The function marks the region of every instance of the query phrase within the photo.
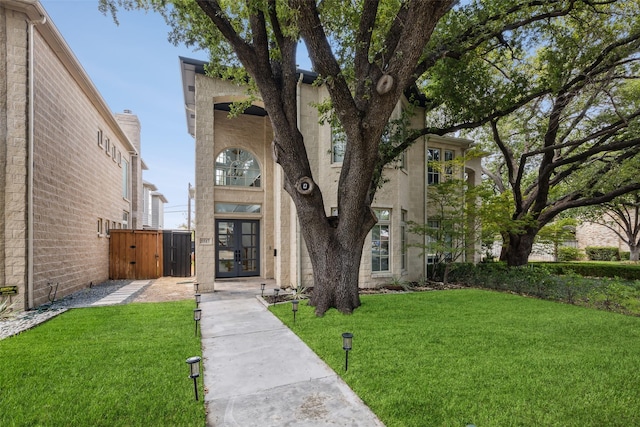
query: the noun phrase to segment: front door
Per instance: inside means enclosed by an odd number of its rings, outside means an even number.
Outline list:
[[[260,274],[259,269],[259,220],[216,220],[216,266],[216,277],[222,278],[229,277],[257,276]]]

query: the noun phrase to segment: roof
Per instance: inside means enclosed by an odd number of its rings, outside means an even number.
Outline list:
[[[195,119],[196,115],[195,100],[195,74],[206,75],[205,68],[208,62],[180,56],[179,59],[181,71],[183,91],[187,124],[189,134],[195,137]],[[426,101],[426,97],[423,93],[419,91],[416,85],[412,85],[404,94],[409,99],[416,99],[422,106]],[[313,84],[319,76],[316,72],[301,69],[297,69],[297,76],[302,75],[302,83],[307,84]],[[265,110],[257,106],[251,106],[244,112],[247,114],[263,116],[267,115]],[[217,103],[213,108],[217,110],[229,111],[230,107],[230,103]]]

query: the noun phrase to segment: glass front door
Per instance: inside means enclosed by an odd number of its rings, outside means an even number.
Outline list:
[[[216,277],[232,277],[255,276],[259,276],[259,221],[255,220],[216,220],[216,240],[217,244],[216,257]]]

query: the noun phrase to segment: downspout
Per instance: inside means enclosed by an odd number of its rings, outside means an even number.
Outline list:
[[[428,145],[429,137],[425,135],[424,152],[424,171],[423,200],[424,204],[423,215],[423,223],[425,227],[427,226],[428,216],[427,210],[428,208],[427,198],[428,184]],[[427,262],[427,255],[428,254],[424,253],[423,258],[423,276],[425,279],[428,277]],[[423,248],[427,248],[427,237],[426,232],[423,236]],[[426,128],[426,121],[425,126]]]
[[[462,202],[466,205],[467,202],[466,197],[466,184],[465,180],[466,158],[466,154],[468,150],[467,148],[462,149],[463,163],[460,178],[463,184],[463,197]],[[464,247],[463,256],[463,262],[467,262],[467,253],[468,249],[467,244],[468,244],[467,235],[463,235],[464,240],[463,247]],[[467,221],[467,225],[469,224],[468,220],[465,216],[464,220]],[[475,233],[473,226],[471,231]],[[465,206],[464,205],[463,212]],[[474,249],[475,252],[475,246]]]
[[[28,144],[27,179],[27,306],[30,310],[34,308],[34,268],[33,264],[34,254],[34,211],[33,213],[34,160],[34,100],[34,28],[36,24],[45,24],[47,19],[43,15],[40,21],[28,21],[29,28],[28,33],[29,42],[28,53],[28,78],[29,82],[28,89]]]
[[[296,289],[302,285],[301,276],[301,251],[302,247],[301,243],[300,222],[298,216],[296,212],[296,274],[297,282],[295,286]],[[301,70],[296,87],[296,103],[297,113],[296,117],[298,130],[300,131],[301,111],[301,85],[305,74]]]

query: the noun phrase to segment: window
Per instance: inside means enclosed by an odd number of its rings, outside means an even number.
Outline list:
[[[454,171],[453,162],[455,156],[454,151],[448,150],[444,150],[444,159],[445,163],[444,168],[445,178],[447,179],[451,179]]]
[[[105,231],[105,233],[108,237],[110,234],[110,221],[106,219],[104,221]]]
[[[343,163],[346,147],[346,135],[340,127],[336,126],[332,126],[331,131],[331,163]]]
[[[398,131],[396,126],[389,122],[385,127],[381,139],[381,144],[393,144],[396,146],[400,144],[406,137],[406,132],[403,130]],[[395,167],[398,168],[406,169],[406,150],[401,153],[394,159]],[[395,136],[392,132],[396,132]]]
[[[244,150],[237,148],[227,149],[220,153],[216,159],[215,168],[215,185],[221,186],[261,187],[261,172],[259,164],[252,154]]]
[[[123,211],[122,222],[122,229],[126,229],[128,228],[129,212]]]
[[[109,138],[104,138],[104,144],[105,152],[109,157],[111,154],[111,146]]]
[[[427,243],[427,264],[434,264],[438,262],[437,245],[439,238],[440,220],[427,220],[427,226],[430,230],[427,234],[426,245]]]
[[[97,140],[98,146],[102,148],[103,146],[103,133],[101,129],[98,129],[97,134]]]
[[[402,210],[401,215],[401,236],[400,234],[401,242],[401,270],[407,270],[407,229],[406,225],[407,217],[407,211]]]
[[[122,184],[123,185],[122,190],[122,194],[123,198],[128,199],[129,197],[129,162],[123,158],[122,163],[122,169],[123,173]]]
[[[101,218],[98,218],[97,221],[97,233],[100,237],[102,234],[102,229],[103,231],[102,225],[103,223]]]
[[[372,228],[372,272],[386,272],[390,270],[389,266],[390,256],[390,221],[391,211],[387,209],[374,209],[379,222]]]
[[[428,168],[427,177],[427,185],[438,184],[440,181],[440,176],[439,165],[434,163],[440,161],[440,149],[428,149],[427,168]]]
[[[117,160],[116,150],[117,151],[115,144],[112,144],[111,151],[111,156],[113,161],[116,162]]]
[[[244,204],[222,203],[215,203],[215,213],[261,213],[261,205],[257,204]]]
[[[122,154],[120,150],[118,150],[117,157],[117,164],[120,166],[122,166]]]

